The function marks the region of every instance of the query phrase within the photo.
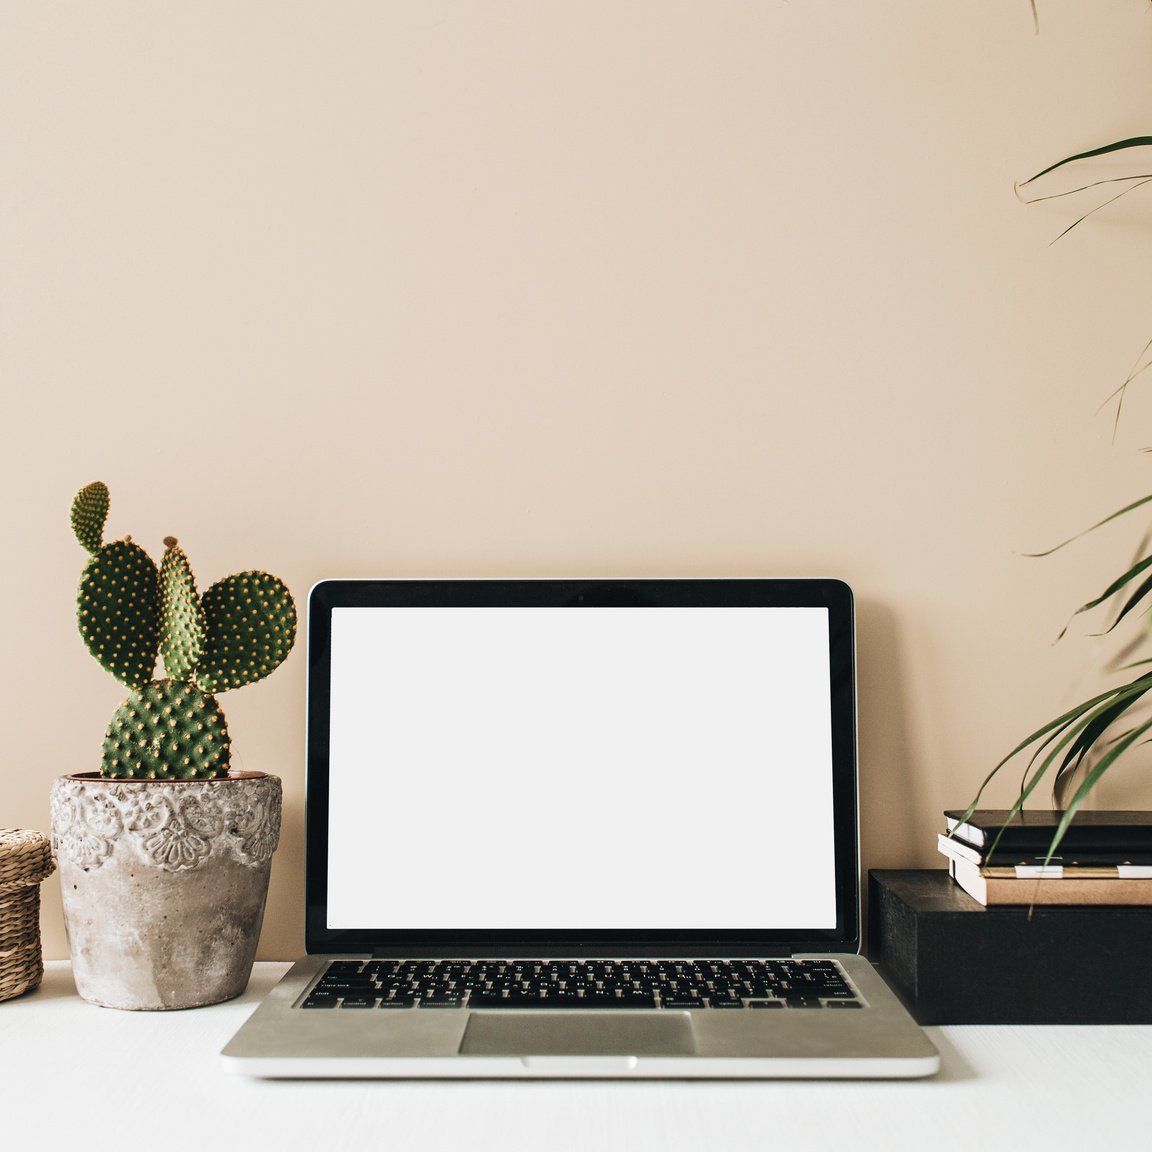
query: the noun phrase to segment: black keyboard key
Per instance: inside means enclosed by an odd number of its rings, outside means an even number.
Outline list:
[[[594,1007],[598,1006],[615,1007],[619,1001],[614,988],[585,988],[579,999],[578,1007]]]
[[[616,1008],[651,1008],[656,1007],[656,1001],[652,993],[626,992],[617,998],[615,1002],[608,1006]]]
[[[344,978],[333,978],[326,976],[316,985],[315,990],[333,993],[338,995],[348,991],[360,991],[374,987],[373,983],[366,979]]]
[[[474,990],[469,997],[468,1006],[475,1009],[495,1008],[512,1009],[568,1009],[572,1010],[601,1009],[653,1008],[657,1005],[653,997],[638,995],[593,995],[589,996],[549,994],[514,992],[506,996]]]
[[[330,962],[326,970],[327,974],[337,975],[358,974],[362,968],[362,963],[359,961],[335,961]]]

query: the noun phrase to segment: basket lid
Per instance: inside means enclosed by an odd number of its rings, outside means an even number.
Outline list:
[[[20,829],[0,829],[0,892],[9,892],[40,883],[55,871],[55,862],[52,856],[49,836],[36,831]]]

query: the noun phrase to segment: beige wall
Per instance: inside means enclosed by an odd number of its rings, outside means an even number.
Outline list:
[[[67,504],[80,484],[102,477],[114,494],[110,530],[151,545],[177,534],[205,584],[234,569],[266,566],[299,593],[325,576],[833,574],[858,592],[864,865],[932,866],[940,809],[963,803],[1007,746],[1088,689],[1100,649],[1083,626],[1052,648],[1071,608],[1099,590],[1136,544],[1137,524],[1044,561],[1023,558],[1144,492],[1151,395],[1135,393],[1115,444],[1100,405],[1152,332],[1146,271],[1152,244],[1137,206],[1048,242],[1074,218],[1061,204],[1023,208],[1012,184],[1067,152],[1150,129],[1152,28],[1144,0],[1042,1],[1038,36],[1026,0],[579,0],[346,0],[330,3],[4,2],[0,9],[0,344],[6,561],[0,569],[0,692],[4,716],[0,824],[46,828],[51,778],[95,766],[104,724],[123,693],[86,655],[73,625],[74,588],[84,557],[67,530]],[[224,698],[240,764],[282,774],[289,799],[261,955],[282,958],[302,950],[303,648],[273,679]],[[66,954],[54,880],[45,885],[45,953]],[[1130,771],[1110,794],[1117,803],[1151,802]]]

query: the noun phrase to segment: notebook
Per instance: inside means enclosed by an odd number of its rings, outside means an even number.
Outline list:
[[[334,580],[313,587],[308,606],[306,957],[296,963],[223,1050],[230,1070],[262,1077],[918,1077],[938,1070],[937,1050],[858,950],[860,937],[853,598],[848,586],[836,580],[720,579]]]

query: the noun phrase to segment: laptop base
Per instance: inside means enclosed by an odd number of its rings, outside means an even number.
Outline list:
[[[476,1079],[519,1078],[658,1079],[775,1079],[918,1078],[936,1073],[940,1056],[869,963],[860,956],[836,956],[866,1003],[861,1011],[786,1009],[771,1013],[709,1009],[545,1011],[499,1010],[307,1011],[298,1007],[331,958],[311,957],[295,964],[222,1052],[228,1070],[259,1078]]]

